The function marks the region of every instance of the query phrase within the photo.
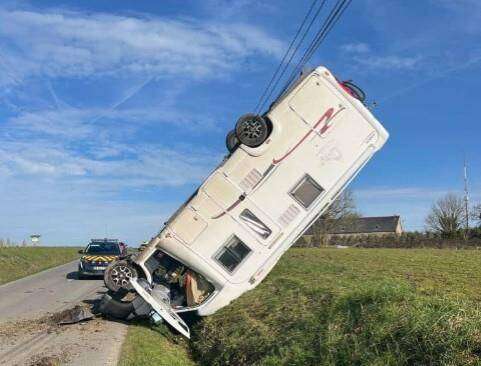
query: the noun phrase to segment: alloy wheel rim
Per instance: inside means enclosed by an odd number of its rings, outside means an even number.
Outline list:
[[[115,266],[112,270],[111,275],[112,282],[116,285],[122,287],[124,287],[128,285],[130,280],[133,276],[132,271],[128,266],[124,266],[123,265],[119,266]]]
[[[262,134],[262,131],[263,127],[259,120],[254,119],[252,120],[245,121],[243,126],[242,127],[242,136],[246,137],[250,139],[255,139],[259,138]]]

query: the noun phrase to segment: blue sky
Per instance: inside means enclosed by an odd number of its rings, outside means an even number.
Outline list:
[[[84,244],[90,237],[116,236],[134,245],[153,236],[168,216],[186,198],[225,154],[224,139],[238,116],[253,109],[311,1],[210,1],[42,1],[4,1],[0,7],[0,237],[20,241],[34,233],[41,233],[45,244]],[[425,215],[434,200],[448,192],[461,193],[463,155],[468,156],[472,202],[481,202],[481,158],[479,141],[481,122],[478,111],[481,82],[481,3],[475,0],[430,0],[416,1],[355,0],[309,65],[325,64],[342,79],[353,79],[366,90],[369,100],[378,102],[375,114],[392,135],[387,145],[366,167],[352,185],[360,211],[366,215],[400,214],[407,229],[423,229]]]

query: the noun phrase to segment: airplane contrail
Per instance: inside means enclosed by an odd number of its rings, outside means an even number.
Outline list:
[[[447,69],[443,72],[433,76],[426,78],[419,82],[403,88],[399,89],[393,93],[377,101],[379,103],[385,102],[394,98],[402,95],[421,86],[431,83],[431,82],[445,77],[452,73],[469,68],[471,66],[476,64],[481,61],[481,55],[472,58],[465,62],[460,65],[452,67]]]

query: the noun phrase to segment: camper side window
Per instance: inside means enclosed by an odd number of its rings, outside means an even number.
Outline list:
[[[245,245],[242,241],[235,236],[233,236],[215,257],[217,261],[221,263],[224,268],[230,272],[233,272],[234,270],[244,259],[251,251],[251,249]]]
[[[315,182],[313,178],[306,174],[290,193],[293,198],[298,202],[305,208],[309,208],[316,199],[324,190],[320,185]]]

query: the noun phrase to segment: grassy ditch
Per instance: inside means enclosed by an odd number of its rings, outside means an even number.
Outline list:
[[[204,318],[192,328],[192,342],[176,344],[181,347],[185,344],[183,356],[189,354],[198,365],[452,365],[481,365],[481,307],[477,304],[481,298],[481,252],[427,249],[420,250],[384,249],[296,249],[289,251],[263,283],[214,315]],[[154,333],[165,343],[173,344],[179,338],[161,335],[163,331]],[[133,336],[129,333],[126,344],[132,343]],[[162,352],[153,349],[148,352]]]
[[[79,248],[71,247],[0,247],[0,285],[58,265],[63,264],[78,258],[78,252]]]
[[[155,326],[150,328],[147,323],[138,323],[129,326],[128,334],[123,346],[121,358],[118,366],[145,366],[149,365],[164,366],[195,366],[196,364],[191,358],[188,349],[187,340],[173,334],[164,326]]]

